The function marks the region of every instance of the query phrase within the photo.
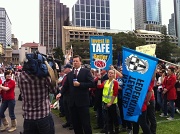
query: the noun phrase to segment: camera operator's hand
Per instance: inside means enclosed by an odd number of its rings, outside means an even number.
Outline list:
[[[56,95],[56,100],[59,100],[61,96],[61,93],[60,93]]]

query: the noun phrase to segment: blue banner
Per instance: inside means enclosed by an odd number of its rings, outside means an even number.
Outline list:
[[[127,120],[137,122],[138,120],[139,115],[141,114],[141,110],[147,93],[149,85],[150,85],[151,79],[153,75],[157,65],[158,59],[142,53],[124,47],[122,48],[123,52],[123,66],[122,64],[123,70],[123,94],[122,99],[123,103],[123,107],[124,119]]]
[[[112,65],[112,37],[110,36],[90,36],[90,62],[91,68],[100,69],[109,70],[109,66]]]

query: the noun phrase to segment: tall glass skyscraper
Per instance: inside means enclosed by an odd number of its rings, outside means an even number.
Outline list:
[[[11,46],[11,25],[12,25],[7,13],[5,9],[6,8],[1,8],[0,6],[0,44],[3,44],[3,47],[7,48],[5,47],[7,46]]]
[[[148,30],[159,31],[158,25],[159,26],[160,26],[162,22],[161,15],[161,0],[134,0],[134,4],[135,18],[135,29],[144,29]]]
[[[178,38],[178,46],[180,46],[180,0],[174,0],[174,17],[175,21],[174,19],[175,23],[175,34]]]
[[[110,4],[109,0],[78,0],[74,6],[73,5],[72,12],[72,24],[75,26],[89,27],[93,28],[102,29],[110,29]]]

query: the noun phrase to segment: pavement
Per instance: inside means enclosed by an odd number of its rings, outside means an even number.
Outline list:
[[[15,109],[15,113],[17,120],[17,130],[13,132],[10,133],[13,134],[21,134],[19,133],[23,131],[23,119],[24,121],[22,114],[23,114],[22,107],[22,102],[17,100],[18,98],[19,93],[19,89],[16,85],[15,92],[16,104]],[[74,134],[74,132],[75,131],[71,130],[65,128],[62,128],[62,124],[64,123],[61,119],[61,118],[55,115],[53,115],[54,122],[55,126],[55,134]],[[9,122],[10,122],[10,119],[8,113],[8,108],[5,113],[6,116]],[[7,132],[9,131],[3,131],[5,132],[0,132],[0,134],[11,134]]]

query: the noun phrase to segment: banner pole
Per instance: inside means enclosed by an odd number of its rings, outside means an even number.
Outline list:
[[[167,63],[175,66],[179,66],[179,65],[166,61],[162,59],[160,59],[158,58],[159,61],[166,62]]]

